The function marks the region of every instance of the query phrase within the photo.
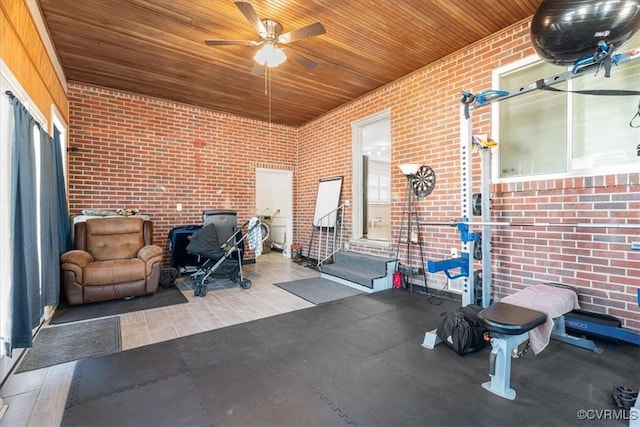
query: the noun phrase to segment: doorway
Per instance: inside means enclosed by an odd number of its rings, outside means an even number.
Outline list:
[[[291,256],[289,249],[292,243],[293,223],[292,219],[293,207],[293,177],[291,171],[274,169],[256,168],[256,189],[255,198],[256,214],[268,230],[268,236],[263,243],[263,254],[272,250],[282,252],[287,258]]]
[[[353,226],[352,239],[386,244],[391,242],[391,131],[389,110],[386,110],[352,123],[353,143]]]

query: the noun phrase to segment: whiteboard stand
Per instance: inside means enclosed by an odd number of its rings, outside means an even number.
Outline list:
[[[336,228],[339,224],[338,211],[340,207],[339,204],[342,188],[343,176],[324,178],[319,180],[313,223],[313,229],[311,235],[307,257],[307,266],[309,266],[313,242],[316,232],[320,233],[318,240],[317,266],[320,267],[323,257],[322,243],[324,242],[325,246],[325,252],[333,253],[335,246],[335,235]],[[331,239],[329,230],[333,230],[333,238]],[[328,231],[323,239],[322,231]]]

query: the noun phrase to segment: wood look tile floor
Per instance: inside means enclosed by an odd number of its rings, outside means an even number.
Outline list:
[[[272,284],[276,283],[320,276],[317,271],[295,263],[276,251],[260,256],[256,263],[243,266],[243,274],[252,281],[251,289],[243,289],[237,286],[223,286],[224,280],[213,286],[205,297],[194,297],[187,274],[177,280],[177,285],[188,299],[188,303],[120,315],[122,349],[124,350],[261,318],[310,307],[314,305]],[[11,375],[0,390],[0,396],[9,407],[0,422],[0,426],[14,427],[27,426],[59,426],[61,421],[76,361],[45,368]]]

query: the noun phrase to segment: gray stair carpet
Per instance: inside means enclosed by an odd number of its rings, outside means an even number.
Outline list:
[[[331,264],[326,264],[321,267],[322,273],[337,277],[360,285],[369,288],[373,288],[373,280],[387,276],[387,264],[396,260],[393,258],[381,257],[349,251],[341,251],[334,254],[334,262]]]

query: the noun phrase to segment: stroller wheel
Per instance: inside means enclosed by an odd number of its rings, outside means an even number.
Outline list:
[[[205,296],[207,293],[207,286],[203,284],[198,284],[194,286],[194,295],[198,297]]]
[[[244,289],[249,289],[251,286],[251,280],[245,278],[240,282],[240,286]]]

